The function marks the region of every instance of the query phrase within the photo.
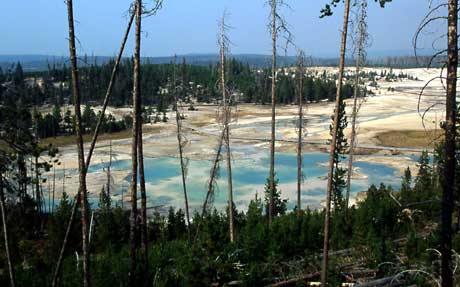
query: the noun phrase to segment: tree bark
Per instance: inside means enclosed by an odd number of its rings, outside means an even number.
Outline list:
[[[219,138],[218,147],[218,148],[213,164],[212,168],[210,172],[210,179],[208,185],[208,189],[204,204],[203,203],[202,213],[202,217],[205,215],[208,205],[214,192],[214,181],[217,175],[218,166],[222,151],[222,147],[225,135],[225,129],[223,129],[221,134]]]
[[[277,7],[277,0],[271,0],[271,12],[272,20],[271,26],[272,46],[272,73],[271,96],[271,130],[270,153],[270,160],[269,183],[270,192],[269,201],[269,212],[268,217],[269,225],[270,227],[273,219],[274,201],[275,177],[275,136],[276,114],[276,73],[277,65],[276,61],[277,41],[277,27],[276,23]]]
[[[57,163],[53,163],[53,182],[52,199],[52,213],[54,213],[55,205],[55,177],[56,179],[55,164]]]
[[[348,210],[350,194],[351,186],[351,178],[353,171],[353,160],[356,143],[356,121],[358,110],[359,83],[360,79],[360,74],[361,62],[363,54],[363,47],[366,35],[365,26],[365,7],[361,7],[361,10],[359,18],[358,29],[359,36],[358,41],[357,51],[355,63],[355,72],[354,95],[353,104],[352,119],[351,134],[349,156],[347,176],[346,195],[346,201],[345,210]]]
[[[67,0],[69,32],[69,48],[71,65],[72,87],[72,92],[74,100],[75,115],[76,121],[76,136],[78,155],[79,177],[79,188],[81,192],[82,230],[83,267],[83,285],[86,287],[91,286],[90,275],[90,265],[88,235],[88,205],[87,198],[86,175],[86,168],[84,154],[84,150],[82,132],[79,83],[76,52],[73,13],[73,5],[72,0]]]
[[[148,273],[148,243],[147,226],[148,222],[147,213],[147,201],[146,190],[145,177],[144,166],[143,143],[143,135],[142,126],[143,122],[141,114],[142,108],[142,102],[141,97],[140,86],[139,84],[138,91],[138,110],[139,114],[138,119],[138,133],[139,131],[138,140],[138,154],[139,176],[140,189],[141,199],[141,225],[140,223],[141,231],[141,253],[142,267],[144,278],[145,278],[144,283],[145,286],[149,285],[148,282],[150,277]],[[136,32],[136,40],[140,48],[140,32],[138,35]],[[138,77],[140,80],[140,73]],[[138,61],[140,62],[140,58]]]
[[[334,123],[330,149],[329,164],[327,186],[326,205],[324,231],[323,253],[323,257],[321,275],[321,286],[326,287],[327,285],[327,276],[328,262],[330,222],[330,217],[332,185],[332,179],[334,172],[334,155],[336,150],[337,134],[339,122],[340,107],[342,84],[344,68],[345,57],[347,37],[350,5],[350,0],[345,0],[345,6],[343,27],[341,48],[339,65],[338,78],[336,100],[335,104]]]
[[[301,197],[302,175],[302,150],[303,128],[303,86],[304,70],[303,53],[299,53],[298,74],[298,110],[299,108],[298,117],[298,131],[297,154],[297,214],[300,218],[302,211]]]
[[[173,83],[173,87],[176,109],[176,116],[177,136],[179,153],[181,170],[182,184],[184,196],[185,209],[187,224],[188,242],[191,243],[191,239],[190,220],[188,200],[186,184],[186,168],[184,160],[183,151],[183,147],[182,126],[182,122],[181,115],[179,109],[179,102],[177,94],[176,83],[176,56],[174,60]]]
[[[226,146],[227,177],[228,183],[228,206],[229,228],[229,232],[230,242],[234,242],[235,236],[234,224],[233,203],[233,193],[232,174],[231,157],[230,138],[229,123],[231,115],[231,109],[230,111],[229,101],[226,89],[226,78],[225,71],[226,67],[225,63],[226,59],[226,49],[225,24],[225,15],[223,15],[221,23],[220,48],[220,53],[221,85],[223,106],[224,120],[224,139]]]
[[[131,198],[131,205],[132,205],[130,217],[130,282],[133,287],[136,283],[137,255],[137,210],[137,192],[138,160],[138,148],[140,120],[140,90],[140,46],[141,20],[142,0],[136,0],[135,15],[136,13],[136,39],[134,57],[134,63],[133,70],[134,68],[133,81],[133,119],[132,142],[132,159],[131,182],[130,188]]]
[[[106,190],[108,198],[112,198],[110,197],[111,181],[111,174],[112,156],[112,142],[110,139],[109,146],[109,163],[107,167],[107,186]]]
[[[39,214],[43,213],[42,212],[42,199],[40,195],[40,188],[39,175],[38,160],[38,156],[40,155],[36,155],[35,157],[34,155],[35,173],[35,191],[37,203],[37,209]]]
[[[132,13],[122,42],[116,62],[113,68],[109,84],[104,101],[103,107],[99,118],[96,127],[86,159],[85,168],[85,173],[86,173],[91,161],[91,159],[95,146],[102,122],[105,111],[109,100],[112,93],[114,84],[125,46],[134,18],[134,13]],[[71,214],[67,226],[66,231],[63,242],[56,265],[53,279],[52,286],[55,287],[58,285],[58,281],[60,274],[63,259],[68,240],[68,237],[76,215],[79,202],[80,202],[80,197],[81,191],[79,190],[76,195],[74,201]]]
[[[4,190],[3,176],[0,172],[0,208],[2,219],[2,223],[4,239],[5,252],[6,254],[10,279],[10,286],[13,287],[15,286],[15,277],[14,266],[11,259],[10,249],[9,245],[8,236],[7,222],[6,211],[5,203]]]
[[[458,56],[458,38],[457,33],[458,27],[458,0],[449,0],[448,5],[448,48],[447,71],[446,116],[445,143],[445,159],[442,201],[441,250],[441,278],[443,287],[453,286],[452,255],[452,228],[453,198],[453,190],[455,186],[455,161],[456,149],[455,145],[456,135],[456,90],[457,78]]]

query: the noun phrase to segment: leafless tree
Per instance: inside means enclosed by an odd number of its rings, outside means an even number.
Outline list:
[[[298,100],[298,123],[296,127],[298,135],[297,148],[297,213],[299,217],[302,213],[301,194],[301,188],[303,180],[302,165],[302,143],[304,134],[303,133],[304,126],[303,105],[304,88],[303,86],[305,74],[305,55],[303,51],[299,51],[298,57],[297,70],[297,83],[296,88]]]
[[[228,184],[228,205],[229,227],[230,242],[234,242],[235,234],[234,226],[233,201],[233,191],[232,172],[231,159],[230,136],[230,127],[229,127],[231,116],[230,95],[228,94],[226,82],[226,55],[228,52],[228,48],[229,40],[226,32],[229,27],[226,23],[226,14],[224,11],[220,24],[220,34],[219,38],[220,54],[220,83],[222,95],[223,111],[223,117],[224,139],[226,147],[227,176]]]
[[[110,140],[109,143],[109,162],[107,168],[107,185],[106,189],[107,195],[110,199],[111,181],[111,175],[112,157],[112,140]]]
[[[85,166],[85,173],[86,173],[91,161],[91,159],[97,140],[103,120],[103,117],[110,98],[118,71],[119,66],[121,61],[124,49],[134,18],[134,14],[132,11],[127,27],[119,52],[117,59],[113,68],[109,84],[106,93],[102,110],[98,119],[96,127],[86,159]],[[70,217],[67,226],[66,231],[63,242],[56,265],[54,274],[53,279],[52,286],[55,287],[58,285],[58,281],[60,274],[65,251],[67,246],[68,239],[77,211],[78,205],[80,201],[81,197],[81,190],[79,189],[75,197]]]
[[[357,130],[356,127],[356,121],[359,110],[363,102],[358,102],[360,97],[366,96],[361,93],[360,77],[361,67],[365,60],[365,50],[367,43],[368,36],[367,31],[367,0],[361,0],[357,2],[358,10],[356,14],[355,25],[355,33],[357,37],[354,42],[355,46],[355,76],[354,91],[351,127],[350,145],[348,165],[345,208],[348,209],[349,203],[351,184],[351,177],[353,173],[353,158],[356,145]]]
[[[54,214],[55,204],[55,189],[56,173],[56,169],[55,164],[56,166],[57,162],[54,162],[53,165],[53,176],[52,199],[52,211]]]
[[[271,35],[272,45],[271,86],[271,129],[270,152],[269,191],[270,189],[269,203],[269,211],[268,217],[269,225],[271,225],[273,215],[274,205],[275,177],[275,143],[276,135],[275,131],[276,123],[276,88],[277,66],[277,41],[279,36],[283,35],[286,41],[285,49],[287,49],[287,45],[292,44],[292,35],[284,18],[280,13],[280,9],[286,5],[284,0],[269,0],[268,4],[270,8],[269,21],[269,30]]]
[[[220,162],[222,159],[222,149],[224,141],[226,129],[224,128],[219,136],[218,141],[217,151],[215,156],[213,162],[210,172],[210,176],[209,180],[207,184],[207,191],[204,203],[203,201],[201,216],[197,226],[195,235],[194,239],[194,243],[195,243],[200,231],[200,229],[203,219],[207,212],[210,206],[214,199],[216,187],[217,187],[217,179],[219,175]]]
[[[76,51],[75,44],[74,19],[73,18],[73,5],[72,0],[67,0],[69,32],[69,44],[71,68],[72,86],[72,92],[74,101],[75,115],[75,127],[77,142],[79,174],[79,189],[81,193],[82,233],[83,265],[83,285],[87,287],[91,285],[90,280],[90,272],[89,265],[90,263],[88,237],[88,206],[86,180],[86,167],[85,163],[83,139],[80,103],[81,98],[80,97],[79,82]]]
[[[176,113],[176,120],[177,134],[178,146],[180,161],[182,181],[182,184],[184,196],[185,210],[187,223],[188,241],[190,244],[191,240],[190,220],[189,209],[186,182],[188,162],[184,157],[184,149],[187,143],[187,140],[183,133],[182,124],[182,118],[179,100],[176,83],[177,83],[176,74],[176,56],[174,59],[173,73],[172,90],[174,97],[175,101]]]
[[[137,235],[137,215],[138,211],[137,206],[137,188],[138,166],[138,145],[140,133],[139,129],[141,125],[140,110],[140,39],[141,27],[142,5],[142,0],[136,0],[135,11],[136,18],[135,27],[135,43],[133,77],[133,88],[132,97],[133,113],[132,136],[131,156],[132,158],[130,191],[131,199],[130,228],[130,272],[129,274],[131,285],[135,286],[135,281],[137,265],[137,241],[136,243]]]
[[[139,175],[140,190],[141,198],[141,217],[140,224],[141,250],[141,265],[143,273],[144,282],[144,286],[149,285],[150,278],[148,268],[148,245],[147,226],[148,222],[147,213],[147,202],[144,165],[142,121],[142,103],[140,81],[140,69],[141,27],[141,22],[143,15],[148,16],[153,15],[161,8],[162,2],[161,0],[154,1],[154,7],[149,9],[143,5],[142,0],[136,0],[136,7],[135,12],[136,16],[135,31],[135,46],[133,72],[133,117],[132,166],[131,197],[132,208],[130,218],[130,255],[131,261],[130,268],[130,280],[132,285],[134,284],[136,267],[136,254],[137,246],[136,242],[137,232],[137,175]],[[135,170],[137,167],[139,170]]]
[[[453,286],[452,265],[452,230],[453,196],[455,181],[456,157],[456,118],[457,108],[456,104],[458,56],[458,0],[449,0],[448,13],[448,19],[447,72],[446,85],[447,83],[446,104],[445,148],[444,163],[444,170],[442,204],[441,251],[441,264],[442,286]]]
[[[328,174],[327,185],[326,206],[325,217],[324,232],[323,255],[321,278],[321,283],[323,287],[327,286],[327,276],[329,248],[331,203],[332,184],[334,171],[334,155],[336,151],[337,138],[337,134],[339,123],[340,106],[342,85],[344,71],[345,57],[347,38],[349,17],[350,5],[350,0],[345,0],[344,18],[342,36],[340,56],[339,65],[338,76],[337,91],[335,105],[334,121],[332,133],[332,138],[330,146],[330,150]]]
[[[452,241],[452,222],[456,166],[456,142],[457,136],[456,132],[457,110],[456,96],[457,90],[458,46],[458,0],[448,0],[432,7],[430,2],[430,10],[422,21],[417,30],[414,40],[414,50],[417,54],[418,47],[417,44],[422,32],[426,32],[429,26],[439,22],[447,24],[447,33],[440,35],[433,41],[432,46],[436,50],[428,62],[428,69],[434,63],[438,61],[442,64],[440,75],[429,80],[422,89],[419,96],[419,100],[418,109],[424,123],[427,112],[434,107],[444,103],[435,103],[430,105],[422,114],[420,111],[420,102],[426,88],[435,80],[441,80],[443,86],[446,91],[446,98],[445,102],[446,116],[444,127],[445,132],[444,153],[444,162],[441,173],[442,175],[442,194],[441,235],[441,244],[440,248],[441,258],[441,282],[442,286],[453,286]],[[447,35],[447,45],[440,49],[436,47],[437,42],[446,38]],[[447,17],[443,14],[446,8],[448,13]],[[444,76],[444,70],[446,70],[446,76]]]
[[[202,211],[201,218],[205,215],[210,205],[214,199],[215,191],[217,183],[216,181],[219,175],[219,165],[222,158],[222,147],[224,142],[225,134],[225,129],[222,129],[221,135],[219,135],[217,151],[213,161],[213,164],[210,171],[210,178],[207,185],[207,192],[205,200],[202,207]],[[198,229],[197,232],[198,234]]]

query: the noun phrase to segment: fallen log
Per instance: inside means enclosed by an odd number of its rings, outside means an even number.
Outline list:
[[[309,274],[294,278],[267,285],[264,287],[276,287],[287,286],[298,282],[307,280],[320,276],[320,272],[314,272],[316,273]]]
[[[387,287],[400,286],[404,283],[396,278],[397,277],[392,276],[390,277],[386,277],[379,279],[367,282],[366,283],[356,284],[355,287]]]

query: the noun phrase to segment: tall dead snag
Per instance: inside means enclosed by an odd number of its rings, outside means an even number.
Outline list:
[[[297,86],[298,108],[298,119],[297,130],[298,134],[297,151],[297,213],[300,217],[302,212],[301,205],[301,188],[303,180],[302,167],[302,152],[303,128],[303,120],[304,122],[303,113],[303,82],[305,74],[305,68],[304,70],[305,60],[305,56],[303,51],[300,51],[298,56],[297,71]]]
[[[358,36],[355,43],[355,75],[354,92],[351,128],[350,144],[348,166],[346,190],[346,195],[345,210],[348,210],[351,186],[351,178],[353,171],[353,158],[356,145],[356,120],[360,105],[358,102],[358,98],[360,95],[360,70],[365,58],[365,48],[367,37],[367,0],[363,0],[359,5],[356,21],[357,28],[356,32]]]
[[[4,188],[3,175],[4,174],[0,173],[0,210],[2,218],[2,224],[4,239],[5,253],[7,258],[8,268],[10,279],[10,286],[13,287],[15,286],[15,279],[14,266],[11,259],[10,248],[9,249],[8,230],[7,225],[6,210],[5,205]]]
[[[334,155],[336,151],[337,139],[337,134],[339,123],[340,108],[342,84],[343,78],[346,47],[347,39],[350,4],[350,0],[345,0],[345,6],[343,27],[341,47],[338,76],[337,90],[334,117],[334,124],[332,132],[332,137],[330,149],[328,174],[327,185],[326,206],[324,230],[323,257],[321,275],[321,285],[324,287],[327,285],[327,277],[328,261],[330,229],[331,200],[332,186],[334,170]]]
[[[82,232],[83,265],[83,285],[87,287],[91,285],[90,280],[90,271],[89,267],[90,261],[89,254],[88,229],[89,231],[87,190],[86,183],[86,166],[85,162],[81,120],[80,97],[79,82],[75,41],[73,10],[73,5],[72,0],[67,0],[69,32],[69,47],[71,67],[72,87],[72,92],[74,101],[75,115],[75,126],[78,155],[79,177],[79,189],[81,194]]]
[[[455,181],[456,131],[456,92],[458,60],[458,0],[449,0],[448,5],[448,33],[447,72],[446,115],[445,138],[445,159],[442,202],[442,210],[441,257],[441,270],[442,286],[453,286],[452,243],[452,230],[453,196],[453,190],[455,186]]]
[[[106,190],[108,198],[110,198],[111,182],[111,175],[112,157],[112,140],[110,140],[109,145],[109,163],[107,167],[107,185]]]
[[[85,169],[85,173],[86,173],[91,161],[91,159],[97,140],[102,123],[106,108],[113,90],[113,88],[118,71],[127,39],[135,16],[132,11],[119,52],[117,59],[113,68],[109,84],[106,93],[101,113],[100,114],[87,156],[86,155]],[[75,197],[71,213],[62,245],[56,265],[54,274],[53,279],[52,286],[55,287],[58,285],[58,281],[67,244],[69,235],[77,212],[78,205],[80,201],[81,194],[81,190],[79,189]]]
[[[191,244],[191,239],[190,220],[188,200],[186,184],[187,171],[187,167],[188,163],[184,158],[184,148],[187,143],[187,141],[183,134],[182,125],[182,118],[179,101],[176,83],[177,82],[176,75],[176,57],[174,58],[173,75],[173,81],[172,88],[174,95],[176,111],[176,120],[177,134],[178,146],[180,161],[182,181],[182,184],[184,196],[185,210],[187,223],[188,241]]]
[[[141,113],[142,113],[142,101],[140,87],[140,52],[136,52],[135,59],[138,63],[137,68],[134,72],[138,74],[137,77],[137,85],[138,85],[136,93],[137,93],[138,101],[137,115],[138,121],[138,155],[139,177],[141,200],[141,222],[140,226],[141,244],[141,253],[142,267],[144,279],[144,285],[146,286],[149,279],[148,264],[148,248],[147,225],[147,202],[145,178],[144,165],[143,142],[143,136],[142,127],[143,121]],[[140,50],[140,45],[141,19],[138,20],[140,21],[136,21],[136,50]]]
[[[226,13],[225,12],[221,19],[220,28],[219,47],[220,45],[220,85],[222,93],[223,111],[223,117],[224,139],[226,147],[227,176],[228,184],[228,207],[229,227],[229,231],[230,241],[234,242],[235,233],[234,226],[233,188],[232,177],[231,157],[230,138],[229,124],[231,119],[231,110],[229,96],[227,91],[226,80],[226,55],[228,51],[228,43],[229,41],[226,35],[226,31],[228,27],[225,22]]]
[[[140,125],[140,73],[140,38],[141,28],[142,0],[136,0],[135,12],[136,18],[136,22],[135,24],[136,30],[133,72],[133,91],[132,96],[133,114],[132,137],[132,145],[131,149],[132,163],[130,191],[131,199],[130,228],[130,271],[129,275],[131,284],[133,287],[136,283],[137,256],[137,212],[138,214],[137,205],[137,188],[138,166],[138,145],[140,133],[139,131]]]
[[[214,199],[215,191],[217,182],[216,181],[219,175],[219,165],[222,158],[222,148],[224,141],[226,129],[224,128],[219,136],[217,152],[213,161],[213,164],[210,171],[210,178],[207,185],[207,191],[206,195],[205,200],[202,207],[202,212],[196,230],[193,243],[195,243],[198,236],[203,219],[206,214],[209,207]]]
[[[273,219],[275,184],[275,142],[276,136],[275,132],[276,124],[276,87],[277,65],[277,42],[279,34],[285,34],[286,47],[292,43],[292,37],[286,22],[282,16],[278,11],[280,7],[285,6],[284,0],[269,0],[268,3],[271,9],[270,12],[270,21],[269,28],[272,39],[272,48],[271,87],[271,128],[270,151],[270,160],[269,183],[270,194],[269,199],[269,209],[268,220],[270,226]]]
[[[276,23],[277,7],[277,0],[270,0],[271,12],[271,25],[272,47],[272,70],[271,101],[272,108],[271,113],[271,130],[270,153],[270,160],[269,183],[270,192],[269,201],[269,215],[268,213],[269,226],[271,226],[272,219],[273,215],[274,205],[274,198],[275,180],[274,176],[275,154],[275,127],[276,121],[275,116],[276,112],[275,108],[276,100],[276,72],[277,66],[276,62],[277,36],[277,32],[278,32]]]
[[[225,134],[225,129],[223,129],[221,134],[219,136],[217,152],[213,161],[213,164],[210,171],[210,178],[208,182],[207,192],[205,200],[202,207],[202,213],[201,218],[203,218],[207,211],[210,205],[214,199],[215,190],[216,186],[216,181],[219,175],[219,164],[221,160],[222,154],[222,147],[224,142]],[[198,234],[198,229],[197,232]]]

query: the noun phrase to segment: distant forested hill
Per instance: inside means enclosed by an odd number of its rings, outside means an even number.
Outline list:
[[[59,67],[68,62],[68,58],[64,56],[30,55],[0,55],[0,67],[5,71],[12,70],[19,61],[24,70],[30,72],[47,70],[48,66],[55,66]],[[428,57],[422,55],[418,60],[412,56],[398,56],[390,57],[385,56],[368,58],[367,65],[372,66],[400,68],[404,68],[425,67],[428,62]],[[247,64],[252,68],[268,68],[271,64],[271,56],[259,54],[236,54],[230,56],[243,64]],[[187,64],[202,66],[206,66],[218,63],[219,59],[218,54],[188,54],[176,56],[179,64],[184,58]],[[95,64],[101,65],[106,63],[114,57],[106,56],[80,56],[79,66],[83,67]],[[314,66],[338,66],[338,58],[321,58],[313,57],[309,63]],[[173,62],[174,56],[168,56],[166,57],[145,57],[141,60],[145,63],[156,64],[167,64]],[[294,64],[296,60],[294,56],[278,56],[278,66],[290,66]],[[351,59],[347,59],[345,64],[350,65],[353,64]]]

